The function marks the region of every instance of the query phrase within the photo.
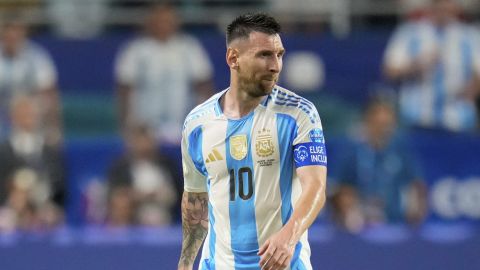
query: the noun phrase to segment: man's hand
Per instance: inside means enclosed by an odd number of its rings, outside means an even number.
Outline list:
[[[280,230],[280,231],[273,235],[261,246],[257,255],[261,256],[260,265],[262,270],[281,270],[286,268],[290,263],[294,253],[295,246],[297,242],[294,238],[294,234],[292,229],[286,226]]]
[[[296,171],[301,183],[302,193],[296,204],[296,206],[289,220],[280,231],[270,237],[259,249],[258,255],[261,256],[260,265],[262,270],[281,270],[286,268],[291,262],[296,244],[307,229],[313,222],[321,209],[325,203],[325,198],[326,174],[327,170],[325,166],[305,166],[296,169]]]

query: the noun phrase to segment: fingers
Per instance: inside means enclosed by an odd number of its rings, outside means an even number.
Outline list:
[[[260,262],[261,270],[266,270],[267,269],[267,265],[266,264],[270,261],[271,257],[263,264],[261,263]]]
[[[258,253],[257,254],[257,255],[262,256],[267,249],[268,249],[270,241],[268,239],[260,248]]]
[[[272,256],[263,269],[268,270],[282,270],[286,268],[287,267],[286,262],[288,259],[289,255],[284,253],[278,252],[276,252],[276,254]]]
[[[279,269],[286,269],[290,264],[291,258],[292,257],[287,254],[286,255],[282,257],[279,261]]]
[[[275,253],[276,248],[273,246],[269,246],[265,252],[261,256],[260,262],[260,266],[264,269],[263,267],[265,267]]]
[[[272,251],[272,249],[268,249],[265,253],[265,255],[261,258],[260,265],[262,270],[281,270],[287,268],[290,262],[292,254],[284,250],[280,249],[276,249]]]

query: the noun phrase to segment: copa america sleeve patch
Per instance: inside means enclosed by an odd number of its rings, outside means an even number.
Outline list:
[[[327,166],[327,156],[325,144],[322,142],[308,142],[306,143],[301,143],[294,146],[294,158],[295,164],[297,168],[299,167],[311,165],[318,165]]]

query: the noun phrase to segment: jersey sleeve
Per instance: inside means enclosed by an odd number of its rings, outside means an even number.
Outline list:
[[[207,53],[199,41],[194,38],[190,37],[187,39],[188,43],[186,43],[188,47],[187,52],[188,50],[188,56],[190,65],[189,66],[189,70],[191,77],[194,81],[204,81],[209,79],[212,77],[213,69],[209,58]]]
[[[412,38],[412,27],[409,23],[401,26],[395,31],[393,35],[390,39],[387,45],[384,56],[384,63],[387,67],[396,68],[402,68],[408,65],[411,60],[411,57],[408,51],[408,47],[410,42]]]
[[[315,107],[311,104],[301,112],[297,120],[297,128],[298,126],[297,134],[293,142],[294,162],[297,168],[300,167],[314,165],[327,166],[327,156],[321,120]]]
[[[44,49],[38,48],[35,51],[35,59],[34,63],[36,72],[34,75],[35,80],[37,89],[41,91],[49,88],[56,85],[57,81],[57,72],[53,61],[48,53]]]
[[[201,147],[197,144],[199,143],[198,136],[199,132],[201,132],[201,128],[198,128],[189,133],[187,133],[185,129],[182,134],[181,150],[182,156],[182,164],[184,180],[184,190],[188,192],[207,192],[206,181],[207,177],[206,172],[204,168],[203,163],[201,152]]]
[[[114,70],[115,68],[115,78],[118,83],[130,85],[135,81],[136,69],[137,68],[136,63],[138,47],[134,41],[120,50],[116,58],[115,65]]]

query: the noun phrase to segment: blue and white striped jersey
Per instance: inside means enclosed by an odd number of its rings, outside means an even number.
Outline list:
[[[442,28],[436,27],[430,20],[424,20],[417,22],[407,23],[400,26],[390,40],[385,53],[385,62],[388,67],[403,68],[416,60],[433,58],[437,60],[425,75],[415,79],[411,79],[403,82],[400,94],[400,107],[402,116],[407,123],[430,127],[441,127],[453,130],[470,130],[474,128],[477,122],[475,108],[473,101],[466,97],[466,89],[474,76],[480,76],[480,32],[473,27],[460,23],[452,22]]]
[[[222,91],[194,109],[187,117],[184,126],[182,144],[182,154],[185,183],[184,190],[190,192],[209,192],[209,231],[203,247],[200,268],[202,270],[208,269],[229,270],[243,269],[248,270],[259,269],[260,258],[257,254],[260,246],[274,233],[280,230],[289,219],[301,192],[301,187],[294,168],[309,165],[327,166],[326,151],[320,118],[313,104],[307,100],[283,88],[276,86],[254,111],[240,119],[228,119],[222,112],[218,100],[227,90]],[[289,270],[313,269],[310,263],[310,251],[306,232],[298,243]]]

